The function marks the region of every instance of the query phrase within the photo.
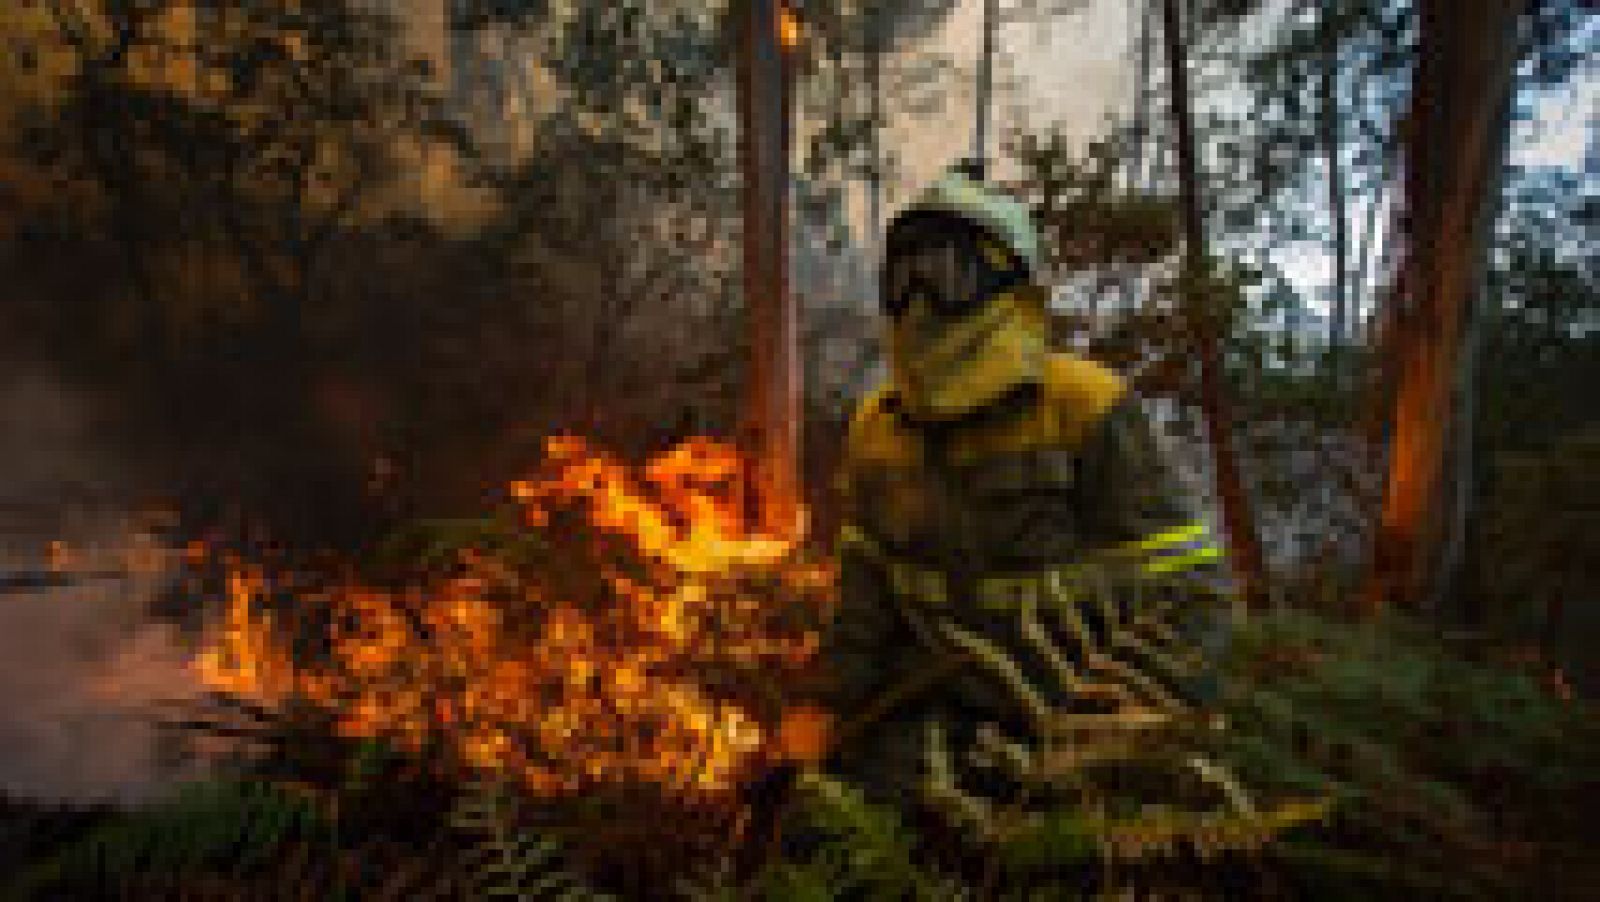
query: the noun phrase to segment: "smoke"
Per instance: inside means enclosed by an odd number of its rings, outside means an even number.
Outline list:
[[[137,480],[96,440],[95,401],[61,384],[40,368],[17,367],[0,371],[0,793],[39,800],[131,802],[154,794],[199,766],[179,755],[157,724],[164,702],[193,700],[199,687],[187,671],[182,643],[174,628],[149,618],[150,605],[170,578],[162,550],[138,519]],[[22,587],[18,578],[51,574],[54,565],[61,584]]]

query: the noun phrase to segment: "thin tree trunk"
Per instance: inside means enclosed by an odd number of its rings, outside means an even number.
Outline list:
[[[976,94],[975,121],[972,155],[974,160],[981,161],[987,159],[990,127],[992,115],[993,78],[996,31],[998,24],[997,0],[984,0],[981,28],[982,42]]]
[[[1453,513],[1451,467],[1450,440],[1471,440],[1465,425],[1451,425],[1461,417],[1460,376],[1469,355],[1473,298],[1481,289],[1490,227],[1497,204],[1519,40],[1518,22],[1526,0],[1422,0],[1420,6],[1421,42],[1405,145],[1403,257],[1392,299],[1386,353],[1394,390],[1389,461],[1372,565],[1361,603],[1369,613],[1389,604],[1421,608],[1454,578],[1444,570],[1460,566],[1452,534],[1461,527],[1461,515]]]
[[[787,263],[790,118],[787,54],[780,41],[780,0],[744,0],[740,13],[739,100],[743,178],[744,284],[750,332],[748,388],[744,441],[753,468],[752,493],[753,511],[761,527],[780,535],[793,535],[801,528],[800,437],[800,391],[797,311],[787,288]]]
[[[1135,76],[1134,105],[1129,146],[1124,155],[1125,191],[1131,195],[1139,195],[1148,191],[1146,159],[1150,118],[1151,9],[1148,0],[1137,4],[1137,35],[1130,38],[1137,47],[1138,59]],[[1116,292],[1109,318],[1116,319],[1126,315],[1137,308],[1138,287],[1136,283],[1137,268],[1119,266]],[[1103,331],[1096,311],[1091,309],[1090,349],[1094,348],[1094,340]]]
[[[1136,71],[1130,174],[1128,189],[1134,193],[1142,193],[1149,188],[1146,159],[1150,116],[1151,93],[1150,87],[1151,43],[1152,36],[1150,3],[1146,0],[1138,5],[1139,20],[1137,43],[1138,61]]]
[[[1201,308],[1202,300],[1192,296],[1185,300],[1195,327],[1200,370],[1201,407],[1210,440],[1216,476],[1216,489],[1233,566],[1247,604],[1258,608],[1265,600],[1264,563],[1245,489],[1233,450],[1231,422],[1214,311]],[[1163,0],[1163,25],[1169,74],[1170,114],[1177,141],[1181,203],[1185,241],[1185,281],[1191,288],[1209,265],[1199,186],[1198,160],[1190,104],[1186,47],[1178,0]]]
[[[877,235],[882,227],[884,163],[883,146],[883,94],[882,77],[883,59],[886,49],[883,14],[876,10],[870,14],[866,75],[869,95],[869,116],[871,121],[870,154],[868,193],[868,212],[869,234]]]
[[[1348,339],[1354,344],[1361,344],[1367,340],[1370,322],[1375,318],[1379,305],[1370,286],[1376,281],[1371,276],[1376,267],[1374,257],[1377,251],[1377,231],[1381,213],[1390,189],[1391,162],[1393,155],[1392,151],[1385,151],[1379,184],[1367,206],[1359,244],[1355,257],[1356,267],[1350,286],[1354,303],[1348,323]]]
[[[1330,346],[1338,346],[1346,340],[1349,296],[1349,257],[1348,215],[1341,155],[1340,103],[1338,90],[1340,38],[1336,8],[1323,11],[1324,65],[1320,87],[1323,144],[1328,170],[1328,189],[1332,227],[1332,266],[1333,281],[1328,342]]]

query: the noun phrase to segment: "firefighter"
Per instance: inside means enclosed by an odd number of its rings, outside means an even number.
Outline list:
[[[1221,552],[1165,462],[1151,425],[1121,377],[1092,361],[1049,349],[1046,289],[1039,282],[1039,246],[1026,206],[986,186],[980,168],[964,163],[948,171],[891,222],[886,238],[880,300],[888,331],[890,377],[861,401],[848,432],[840,480],[845,520],[839,538],[841,600],[823,644],[829,699],[834,714],[832,771],[851,778],[873,798],[924,805],[963,830],[985,833],[997,822],[995,814],[1067,794],[1097,753],[1112,758],[1156,746],[1162,729],[1201,720],[1211,693],[1206,663],[1217,652],[1230,606]]]

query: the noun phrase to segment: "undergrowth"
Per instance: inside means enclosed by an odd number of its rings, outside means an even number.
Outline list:
[[[429,774],[382,745],[335,743],[312,755],[305,727],[266,726],[297,737],[235,775],[184,787],[164,802],[126,811],[57,812],[11,803],[0,809],[0,833],[26,850],[26,860],[4,859],[0,899],[191,898],[240,899],[537,899],[676,898],[699,901],[1065,899],[1132,891],[1202,898],[1594,898],[1594,851],[1581,809],[1596,799],[1600,731],[1591,703],[1562,697],[1529,671],[1494,661],[1487,651],[1399,618],[1349,625],[1298,611],[1263,616],[1238,632],[1229,664],[1224,758],[1255,791],[1326,802],[1327,807],[1253,851],[1203,854],[1196,825],[1177,825],[1174,842],[1157,842],[1155,814],[1121,825],[1149,843],[1148,854],[1111,854],[1108,824],[1075,811],[1061,811],[979,861],[957,853],[923,820],[867,800],[858,787],[827,777],[802,777],[778,832],[745,831],[745,846],[700,850],[671,862],[678,872],[643,886],[616,881],[617,852],[601,848],[625,833],[633,844],[675,828],[656,816],[636,818],[616,799],[601,812],[529,799],[487,776]]]
[[[1304,892],[1322,897],[1372,898],[1374,893],[1487,898],[1519,897],[1542,879],[1540,898],[1556,898],[1595,873],[1552,875],[1545,868],[1586,841],[1587,829],[1574,815],[1584,798],[1596,799],[1600,736],[1593,704],[1564,697],[1542,683],[1537,673],[1494,661],[1490,651],[1465,639],[1446,640],[1426,625],[1394,616],[1361,625],[1337,622],[1302,612],[1285,612],[1261,618],[1238,636],[1227,701],[1229,758],[1254,784],[1330,792],[1338,801],[1332,819],[1308,834],[1270,849]]]

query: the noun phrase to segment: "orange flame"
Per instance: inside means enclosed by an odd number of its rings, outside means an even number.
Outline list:
[[[786,50],[792,51],[799,46],[802,36],[802,28],[798,17],[792,9],[786,4],[780,4],[778,12],[779,18],[779,38],[781,46]]]
[[[692,438],[647,462],[640,477],[573,436],[548,440],[546,472],[512,484],[510,493],[531,533],[559,549],[538,567],[520,569],[489,553],[465,551],[455,572],[422,585],[394,591],[351,585],[296,599],[296,613],[321,613],[327,649],[314,660],[296,660],[269,603],[271,580],[257,568],[233,566],[226,614],[194,665],[207,686],[268,703],[300,698],[333,713],[339,730],[347,736],[385,737],[412,747],[443,737],[460,764],[515,774],[537,793],[571,792],[600,781],[648,781],[681,793],[730,790],[748,769],[796,744],[772,725],[781,718],[792,735],[794,718],[738,696],[760,681],[804,668],[817,648],[815,625],[831,593],[832,573],[804,559],[796,540],[761,535],[741,516],[736,501],[744,465],[733,449],[714,441]]]

